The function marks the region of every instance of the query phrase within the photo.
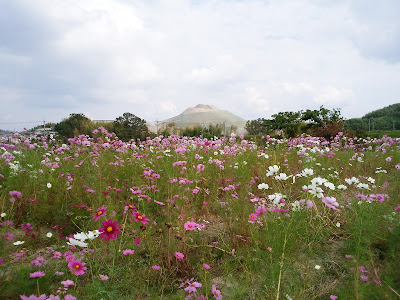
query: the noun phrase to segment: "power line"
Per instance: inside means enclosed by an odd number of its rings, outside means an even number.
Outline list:
[[[0,124],[18,124],[33,123],[41,123],[44,121],[42,120],[40,121],[33,121],[17,122],[12,122],[6,123],[0,122]],[[54,123],[52,122],[46,122],[49,123]]]

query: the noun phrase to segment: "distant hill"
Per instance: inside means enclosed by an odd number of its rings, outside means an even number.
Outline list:
[[[388,106],[374,111],[367,114],[360,118],[355,118],[347,120],[344,122],[345,129],[351,130],[357,132],[375,130],[400,130],[400,103],[396,103]]]
[[[400,103],[396,103],[398,104],[393,104],[388,106],[374,111],[366,114],[366,115],[362,117],[363,119],[376,118],[392,118],[398,120],[400,120]]]
[[[246,120],[238,116],[237,116],[226,110],[221,110],[211,105],[199,104],[197,106],[188,108],[180,114],[174,117],[159,122],[158,127],[159,131],[169,127],[173,127],[178,130],[179,130],[194,126],[208,127],[210,125],[217,125],[222,127],[226,134],[230,134],[232,132],[239,134],[244,133],[245,131]],[[157,125],[154,121],[148,124],[149,128],[152,132],[157,132]]]

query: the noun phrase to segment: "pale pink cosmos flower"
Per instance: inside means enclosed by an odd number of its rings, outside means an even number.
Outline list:
[[[203,263],[203,267],[207,270],[209,270],[211,268],[210,265],[209,265],[205,263]]]
[[[197,292],[197,288],[203,287],[202,286],[202,284],[197,282],[191,282],[184,290],[188,292],[189,294],[191,293],[195,293]]]
[[[77,298],[73,296],[68,294],[69,295],[65,295],[64,298],[64,300],[76,300]]]
[[[212,293],[214,296],[216,300],[222,300],[222,296],[220,290],[217,290],[215,285],[212,285],[212,290],[211,288]]]
[[[64,280],[66,281],[61,281],[61,284],[66,288],[68,288],[70,286],[75,286],[75,283],[71,280]]]
[[[106,275],[99,274],[99,276],[100,280],[105,281],[109,279],[110,278]]]
[[[43,294],[37,297],[36,296],[32,294],[32,295],[29,296],[29,297],[22,295],[20,296],[21,300],[46,300],[47,298],[45,294]]]
[[[45,276],[45,273],[41,271],[37,271],[37,272],[30,273],[30,278],[39,278]]]
[[[339,211],[341,211],[336,207],[339,207],[339,204],[338,204],[336,199],[333,197],[324,197],[323,199],[322,197],[322,202],[328,207],[334,210]]]

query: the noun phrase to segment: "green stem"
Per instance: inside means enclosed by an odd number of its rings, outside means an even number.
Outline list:
[[[277,291],[276,300],[279,300],[280,292],[281,280],[282,276],[282,272],[284,263],[284,259],[285,249],[287,241],[287,232],[285,235],[283,248],[281,257],[280,266],[279,276],[278,280],[278,284]]]

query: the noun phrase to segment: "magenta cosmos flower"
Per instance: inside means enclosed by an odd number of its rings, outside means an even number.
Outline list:
[[[103,226],[98,229],[101,233],[99,236],[100,238],[104,238],[105,241],[109,241],[111,239],[116,239],[117,235],[119,235],[121,232],[117,229],[121,228],[121,224],[120,226],[117,221],[112,221],[114,220],[110,219],[106,221],[104,221],[102,222]]]
[[[97,221],[101,216],[105,215],[106,209],[107,211],[108,206],[104,206],[104,205],[99,209],[98,209],[96,213],[93,215],[92,220],[93,220]]]
[[[147,222],[151,219],[146,218],[144,214],[143,215],[138,212],[132,212],[133,216],[134,214],[135,220],[136,222],[140,222],[145,225],[149,223]]]
[[[78,276],[79,275],[83,275],[87,269],[85,266],[85,263],[78,260],[73,260],[68,263],[68,267],[72,273]]]

